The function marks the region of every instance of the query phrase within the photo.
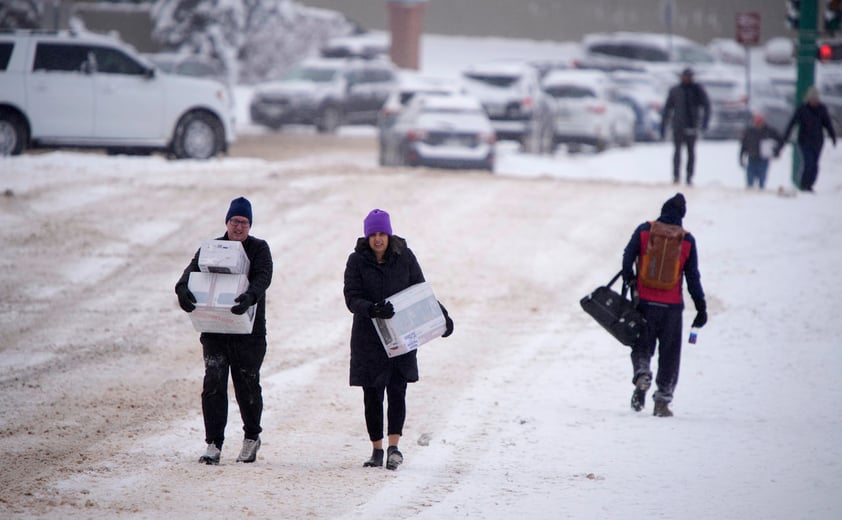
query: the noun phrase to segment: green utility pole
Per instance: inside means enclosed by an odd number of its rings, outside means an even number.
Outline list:
[[[816,43],[818,32],[818,0],[800,0],[800,17],[798,25],[797,70],[797,77],[795,97],[794,101],[796,107],[802,102],[807,89],[815,83],[815,65],[817,49]],[[792,154],[792,180],[796,189],[800,189],[801,174],[800,169],[800,154],[796,152]]]

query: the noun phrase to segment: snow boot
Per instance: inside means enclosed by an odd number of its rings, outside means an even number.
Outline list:
[[[638,412],[642,410],[645,406],[645,398],[646,394],[645,390],[635,389],[631,398],[631,406],[633,410]]]
[[[390,470],[396,470],[398,466],[402,464],[403,460],[403,457],[397,446],[389,446],[387,450],[388,454],[386,465],[386,468]]]
[[[373,449],[372,453],[371,458],[364,462],[363,467],[379,467],[383,466],[384,456],[384,449]]]
[[[207,445],[206,452],[200,457],[198,461],[209,465],[215,465],[219,464],[221,451],[215,444],[211,443]]]
[[[237,458],[237,462],[252,463],[256,460],[256,454],[261,445],[260,438],[256,439],[244,439],[242,448]]]
[[[659,417],[672,417],[673,415],[672,411],[669,408],[669,403],[664,401],[655,401],[654,410],[653,415]]]
[[[647,390],[651,387],[651,375],[647,373],[641,373],[636,376],[633,381],[635,388],[631,400],[631,406],[634,411],[641,411],[645,405],[645,398]]]

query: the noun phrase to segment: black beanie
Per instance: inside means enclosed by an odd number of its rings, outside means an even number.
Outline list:
[[[231,201],[231,203],[225,219],[225,224],[234,216],[239,216],[247,218],[250,226],[252,223],[252,209],[251,204],[245,197],[240,197]]]
[[[663,205],[661,211],[661,215],[668,216],[679,219],[683,219],[686,213],[686,201],[684,197],[681,193],[677,193],[676,195],[666,201]]]

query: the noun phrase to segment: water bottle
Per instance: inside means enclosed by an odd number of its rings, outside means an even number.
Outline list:
[[[697,342],[698,328],[693,326],[690,330],[689,339],[689,343],[694,344]]]

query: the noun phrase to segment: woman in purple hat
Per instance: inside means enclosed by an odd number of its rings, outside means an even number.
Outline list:
[[[379,467],[384,465],[383,432],[383,400],[387,395],[387,429],[388,443],[386,455],[386,468],[394,470],[402,463],[403,457],[398,447],[406,415],[405,398],[407,383],[418,381],[417,351],[413,350],[405,354],[389,358],[372,323],[372,318],[390,319],[394,314],[393,306],[386,298],[411,286],[426,281],[414,254],[407,246],[405,239],[393,234],[389,214],[379,209],[373,209],[364,220],[364,237],[359,237],[355,248],[348,258],[344,275],[344,295],[347,307],[353,314],[350,363],[350,385],[363,387],[366,425],[373,449],[371,458],[364,463],[364,467]],[[446,323],[444,338],[453,332],[453,323],[442,305]]]

